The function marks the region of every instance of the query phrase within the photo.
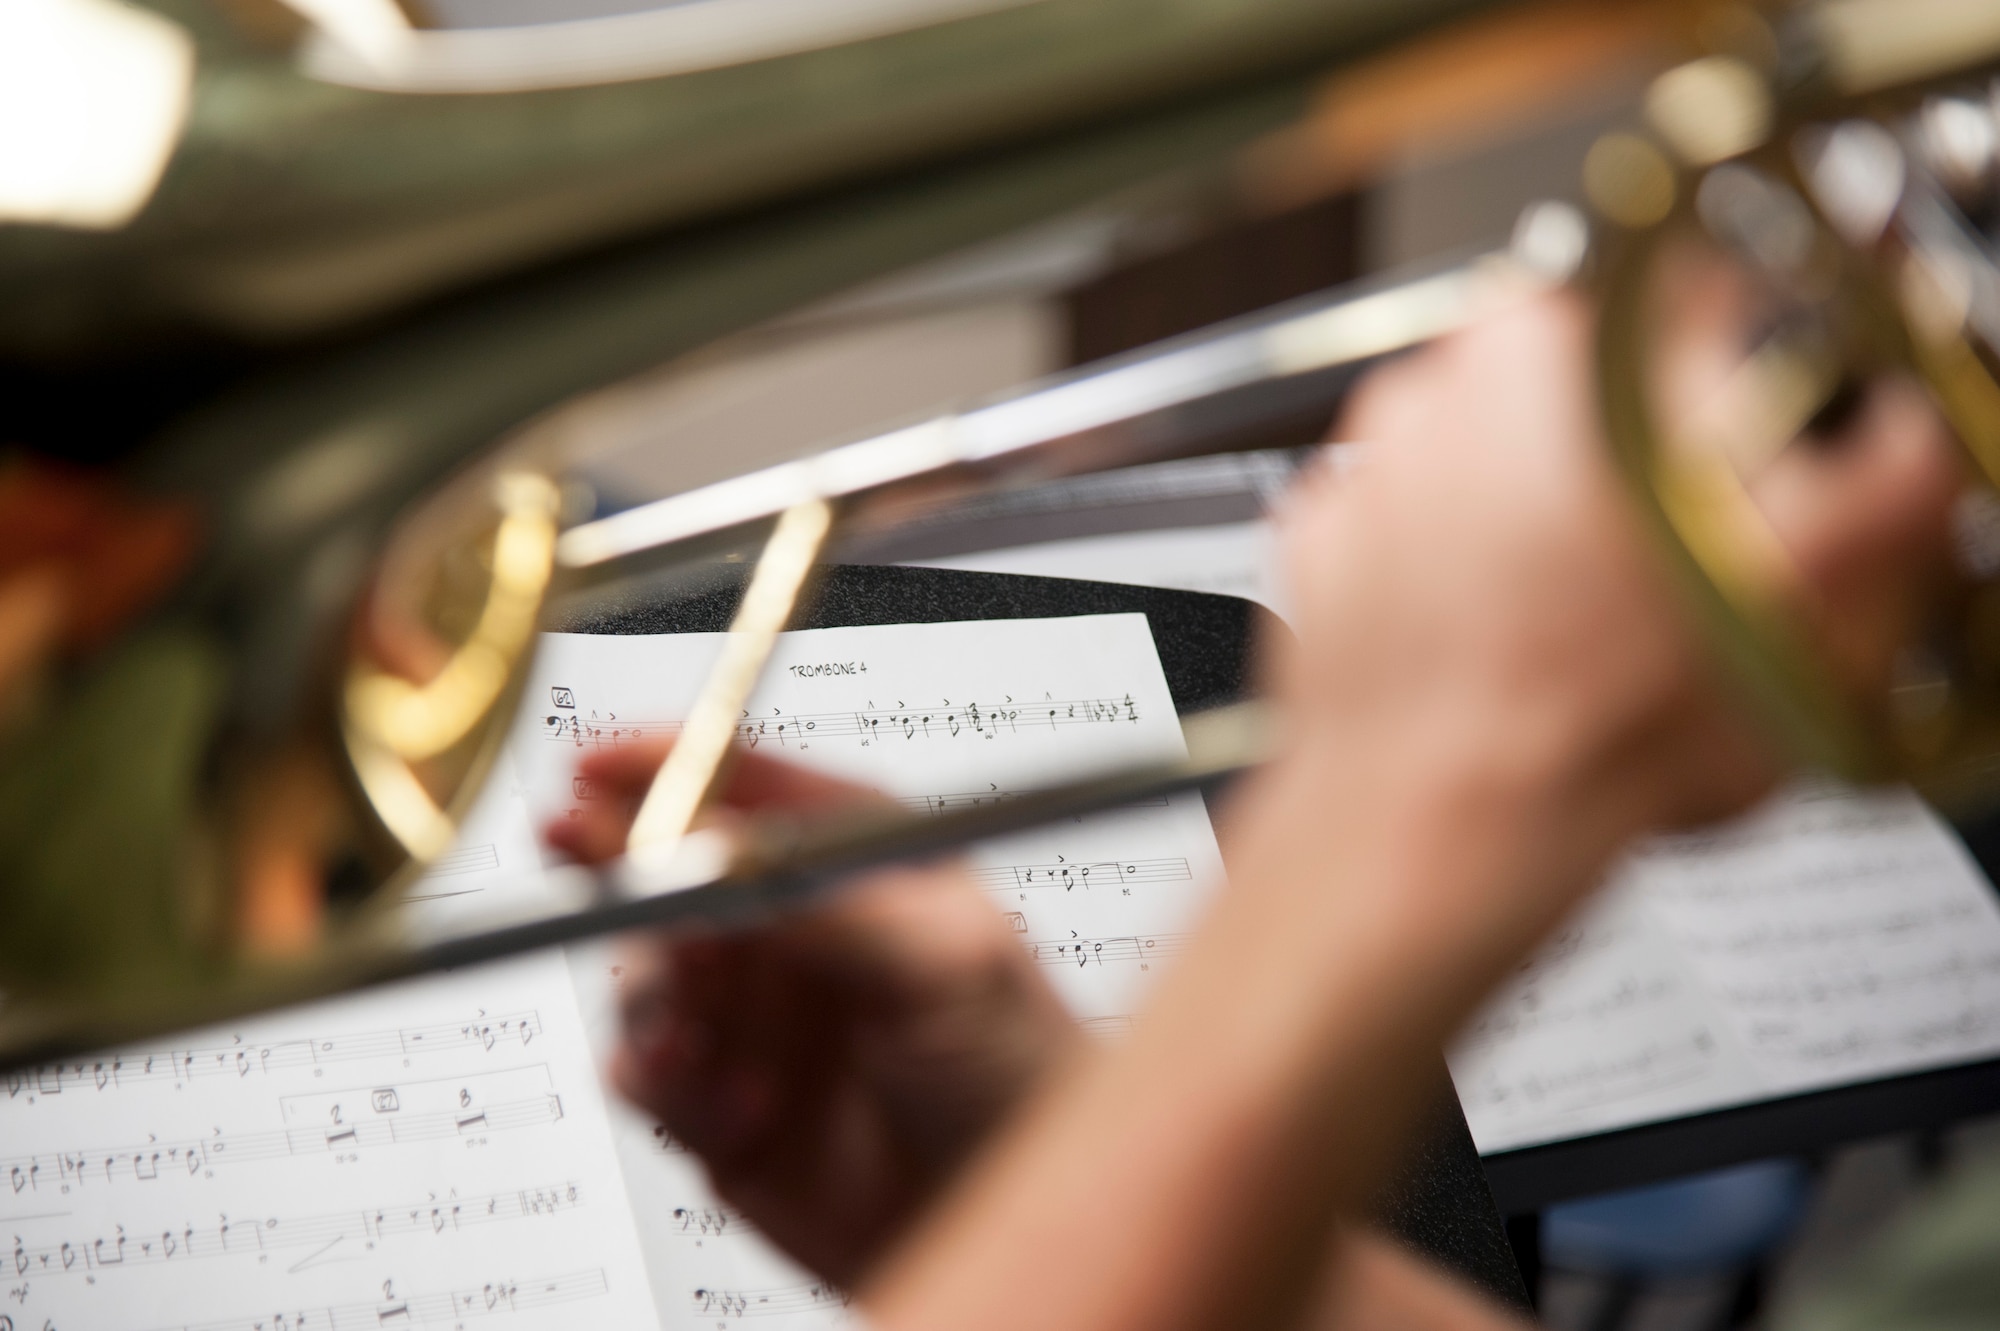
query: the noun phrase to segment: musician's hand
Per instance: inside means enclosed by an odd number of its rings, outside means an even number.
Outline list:
[[[1280,872],[1316,892],[1313,862],[1288,849],[1326,833],[1329,808],[1346,809],[1393,849],[1441,861],[1489,836],[1481,868],[1455,864],[1440,880],[1465,884],[1466,899],[1403,906],[1440,912],[1422,926],[1435,949],[1462,930],[1492,966],[1548,929],[1631,835],[1739,811],[1781,775],[1782,757],[1717,662],[1676,577],[1613,467],[1591,378],[1593,317],[1581,300],[1563,295],[1525,304],[1378,371],[1354,401],[1339,435],[1364,442],[1355,463],[1324,466],[1296,489],[1281,520],[1297,639],[1274,647],[1274,688],[1287,704],[1295,755],[1242,801],[1237,880]],[[1831,436],[1788,448],[1758,480],[1757,497],[1801,574],[1799,591],[1826,620],[1844,626],[1835,664],[1857,682],[1879,678],[1908,623],[1907,589],[1937,562],[1961,474],[1948,435],[1915,386],[1889,378],[1870,386]],[[1686,392],[1697,399],[1740,360],[1742,343],[1729,319],[1685,323]],[[1728,291],[1695,275],[1687,289],[1703,311],[1729,310]],[[1493,973],[1466,964],[1454,977],[1481,986]],[[1472,896],[1474,885],[1511,881],[1520,888]]]
[[[626,1037],[611,1069],[615,1085],[704,1161],[719,1193],[798,1260],[838,1283],[852,1284],[905,1228],[1023,1094],[1079,1038],[1066,1014],[996,912],[961,869],[940,867],[880,872],[839,892],[809,912],[745,932],[670,935],[637,943],[624,1003]],[[550,842],[582,860],[601,860],[622,848],[627,820],[607,807],[629,808],[644,791],[663,751],[627,749],[585,760],[582,773],[614,797],[595,803],[591,815],[551,826]],[[870,798],[866,792],[756,755],[744,755],[732,771],[723,813],[772,806],[825,811]]]
[[[1730,742],[1736,726],[1715,730],[1718,692],[1667,566],[1636,520],[1603,443],[1589,377],[1591,317],[1581,302],[1563,298],[1529,304],[1451,337],[1371,375],[1351,404],[1338,433],[1363,443],[1353,464],[1320,468],[1301,483],[1281,519],[1299,649],[1281,658],[1280,690],[1309,725],[1343,730],[1349,752],[1365,725],[1369,753],[1407,753],[1415,766],[1450,757],[1490,761],[1493,779],[1555,789],[1608,749],[1648,732],[1662,709],[1688,709],[1680,733],[1729,750],[1703,813],[1728,811],[1766,787],[1775,770],[1756,748]]]
[[[1323,1267],[1328,1227],[1357,1215],[1435,1094],[1435,1051],[1585,890],[1630,837],[1662,823],[1729,811],[1769,786],[1780,763],[1715,666],[1677,582],[1608,461],[1591,378],[1591,314],[1577,298],[1556,297],[1519,307],[1387,368],[1364,393],[1343,435],[1368,445],[1352,472],[1308,479],[1283,525],[1297,640],[1269,645],[1289,750],[1243,783],[1231,806],[1230,884],[1154,996],[1134,1037],[1037,1097],[863,1293],[870,1319],[886,1331],[1001,1331],[1019,1322],[1019,1292],[1034,1289],[1037,1325],[1063,1331],[1298,1325]],[[1896,384],[1884,384],[1832,447],[1800,455],[1793,502],[1770,510],[1814,592],[1880,628],[1896,576],[1933,556],[1920,533],[1937,531],[1956,478],[1942,435]],[[1442,1325],[1444,1302],[1406,1288],[1373,1319],[1386,1326]],[[1364,1277],[1335,1271],[1329,1309],[1362,1320],[1345,1295]]]
[[[1279,685],[1301,716],[1338,729],[1342,747],[1380,732],[1382,753],[1486,750],[1524,779],[1553,781],[1605,759],[1650,779],[1648,820],[1684,821],[1731,813],[1769,786],[1779,763],[1720,669],[1652,530],[1641,523],[1605,445],[1592,381],[1592,316],[1579,299],[1555,296],[1511,311],[1378,372],[1356,397],[1339,433],[1366,442],[1348,475],[1326,468],[1299,487],[1284,525],[1299,649],[1283,658]],[[1826,625],[1830,661],[1859,691],[1880,686],[1919,606],[1908,592],[1947,556],[1948,513],[1962,477],[1945,427],[1915,384],[1888,377],[1870,384],[1831,432],[1784,450],[1754,481],[1753,493],[1798,571],[1798,608]],[[1679,286],[1692,311],[1678,320],[1679,393],[1699,404],[1737,367],[1752,314],[1723,273],[1691,271]]]

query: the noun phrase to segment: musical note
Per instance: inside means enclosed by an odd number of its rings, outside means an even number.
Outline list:
[[[901,798],[896,801],[909,811],[934,815],[961,810],[999,805],[1020,798],[1023,792],[1008,790],[1000,790],[996,787],[983,792],[910,796]]]
[[[609,1288],[603,1269],[528,1280],[507,1278],[436,1294],[390,1297],[377,1301],[271,1311],[192,1323],[179,1323],[156,1331],[352,1331],[434,1323],[447,1324],[471,1317],[516,1313],[587,1300],[604,1295]]]
[[[218,1218],[154,1228],[115,1226],[113,1234],[90,1241],[29,1241],[15,1234],[11,1250],[0,1245],[0,1265],[15,1278],[89,1273],[113,1265],[161,1263],[309,1248],[315,1250],[305,1261],[290,1268],[294,1273],[344,1242],[365,1245],[400,1236],[437,1236],[487,1224],[556,1215],[582,1205],[579,1185],[569,1182],[478,1196],[434,1196],[420,1201],[310,1217]]]
[[[208,1077],[236,1078],[387,1056],[421,1057],[473,1050],[489,1053],[502,1048],[527,1048],[542,1031],[541,1018],[529,1009],[441,1024],[320,1037],[308,1036],[270,1043],[238,1042],[227,1045],[180,1049],[122,1051],[103,1056],[8,1071],[4,1083],[8,1099],[33,1101],[75,1089],[102,1091],[138,1084],[177,1083]]]
[[[1131,936],[1100,938],[1075,937],[1027,943],[1031,957],[1042,965],[1083,968],[1118,963],[1132,963],[1148,968],[1153,962],[1178,955],[1191,935],[1184,933],[1168,933],[1152,936]]]
[[[683,1206],[674,1208],[672,1215],[678,1227],[677,1234],[689,1237],[720,1237],[726,1234],[742,1233],[750,1228],[749,1223],[737,1209],[718,1204],[705,1206]]]
[[[701,1288],[692,1291],[692,1303],[697,1312],[705,1315],[742,1318],[791,1314],[826,1309],[846,1308],[850,1300],[847,1294],[828,1284],[820,1283],[759,1290],[735,1291]]]
[[[992,890],[1039,888],[1059,888],[1064,891],[1099,887],[1189,880],[1193,877],[1187,859],[1178,857],[1068,863],[1064,861],[1030,865],[993,866],[976,869],[973,876],[980,886]]]
[[[203,1177],[215,1166],[258,1162],[297,1156],[404,1145],[459,1135],[461,1115],[449,1112],[388,1117],[352,1124],[235,1134],[217,1133],[211,1137],[0,1158],[0,1195],[42,1192],[53,1188]],[[545,1126],[564,1117],[560,1096],[552,1093],[490,1107],[484,1111],[484,1130],[499,1131]]]
[[[967,702],[955,705],[942,701],[935,706],[865,707],[857,710],[803,714],[774,709],[762,716],[746,712],[735,728],[736,741],[752,749],[765,745],[787,748],[823,739],[857,739],[866,744],[905,740],[970,737],[991,738],[1023,731],[1139,723],[1141,710],[1129,692],[1121,697],[1046,700],[1032,704]],[[542,719],[541,738],[578,747],[615,747],[628,742],[679,735],[681,721],[607,721],[551,713]]]

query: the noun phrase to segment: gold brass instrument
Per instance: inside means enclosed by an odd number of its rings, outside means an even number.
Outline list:
[[[1968,806],[1992,795],[2000,735],[2000,262],[1980,225],[2000,198],[2000,95],[1981,81],[2000,66],[2000,6],[1968,0],[1824,0],[1710,23],[1707,53],[1653,80],[1641,122],[1601,137],[1581,166],[1591,216],[1556,203],[1529,210],[1507,250],[1421,276],[1330,293],[1170,341],[926,421],[587,521],[553,457],[590,404],[518,403],[496,425],[519,436],[434,486],[435,459],[411,472],[422,500],[371,509],[366,479],[408,464],[393,420],[360,418],[225,486],[235,499],[186,607],[146,625],[8,737],[0,791],[0,849],[14,855],[0,900],[0,1061],[13,1061],[616,929],[765,910],[868,864],[909,857],[1253,766],[1270,752],[1271,722],[1257,703],[1186,719],[1187,762],[1061,784],[1014,801],[916,821],[888,814],[825,826],[765,822],[727,840],[694,824],[730,748],[734,717],[823,560],[952,500],[986,489],[1205,451],[1278,415],[1333,408],[1365,367],[1539,291],[1578,282],[1601,302],[1600,381],[1609,438],[1706,611],[1719,650],[1799,757],[1857,778],[1908,777],[1935,798]],[[628,856],[604,870],[560,869],[548,912],[452,939],[411,939],[398,915],[400,894],[450,844],[513,715],[537,631],[555,611],[636,586],[666,587],[721,560],[755,563],[726,651],[639,813]],[[1826,668],[1826,627],[1788,608],[1796,576],[1755,501],[1758,472],[1876,377],[1902,373],[1922,381],[1964,443],[1971,466],[1953,534],[1957,565],[1926,590],[1930,612],[1881,677],[1863,686]],[[1685,331],[1689,274],[1716,274],[1746,339],[1742,356],[1699,403],[1661,372]],[[755,258],[840,268],[837,204],[811,234],[769,243]],[[132,743],[142,717],[154,782],[123,793],[97,781]],[[175,485],[229,474],[230,452],[192,446],[157,469]],[[250,625],[235,663],[189,627],[233,616]],[[213,437],[248,437],[289,406],[251,406]],[[241,612],[265,568],[289,604]],[[217,566],[241,592],[200,599]],[[941,196],[933,222],[973,196]]]

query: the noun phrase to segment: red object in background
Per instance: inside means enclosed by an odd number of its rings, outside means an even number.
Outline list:
[[[71,652],[87,652],[108,642],[129,619],[159,598],[184,572],[199,542],[199,521],[191,504],[140,499],[124,492],[109,476],[38,459],[21,458],[0,465],[0,591],[23,576],[54,574],[63,593],[59,646]]]

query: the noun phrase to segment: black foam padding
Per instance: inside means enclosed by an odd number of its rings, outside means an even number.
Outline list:
[[[1377,1203],[1376,1216],[1388,1231],[1482,1292],[1532,1318],[1534,1310],[1518,1264],[1460,1105],[1439,1059],[1440,1088],[1429,1123],[1404,1165]]]
[[[1286,633],[1280,621],[1253,603],[1233,597],[1062,579],[885,566],[840,566],[824,569],[815,598],[796,626],[810,628],[1128,613],[1145,613],[1176,708],[1182,715],[1244,698],[1251,691],[1253,644],[1272,633]],[[1480,1290],[1524,1312],[1530,1305],[1472,1139],[1440,1059],[1440,1091],[1430,1125],[1407,1164],[1378,1202],[1378,1217],[1389,1232]],[[740,596],[744,576],[732,568],[705,580],[699,590],[684,595],[638,594],[569,616],[559,627],[576,633],[655,634],[724,631]]]

